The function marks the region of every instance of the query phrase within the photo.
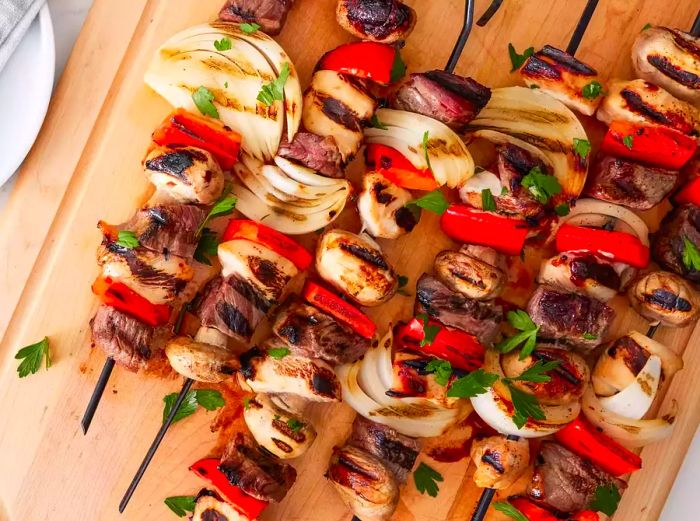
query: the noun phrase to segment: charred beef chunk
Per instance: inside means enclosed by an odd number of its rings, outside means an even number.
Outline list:
[[[275,335],[287,344],[293,354],[310,358],[322,359],[333,365],[354,362],[364,355],[370,346],[370,341],[356,333],[346,326],[337,322],[330,316],[309,305],[299,301],[291,301],[280,309],[273,325],[273,331]]]
[[[336,15],[338,23],[347,31],[358,38],[386,43],[392,43],[405,38],[411,33],[416,21],[416,14],[414,10],[397,0],[338,0]]]
[[[615,315],[614,310],[603,303],[590,297],[565,291],[561,291],[551,286],[541,285],[535,291],[527,305],[527,310],[534,323],[540,327],[539,336],[544,339],[550,339],[561,340],[575,347],[586,348],[593,348],[602,342]]]
[[[408,474],[412,469],[420,450],[420,443],[415,439],[401,434],[389,427],[371,421],[357,414],[353,425],[353,429],[347,444],[363,450],[378,458],[390,469],[401,484],[406,482]]]
[[[469,78],[459,76],[442,71],[437,70],[424,73],[412,74],[409,80],[398,89],[391,99],[391,106],[396,109],[417,113],[436,119],[456,130],[461,130],[474,118],[490,99],[491,93],[490,89]]]
[[[487,345],[493,343],[499,332],[499,325],[502,320],[503,311],[501,307],[493,303],[474,300],[451,290],[436,278],[424,273],[417,282],[416,289],[416,313],[425,313],[433,317],[446,326],[460,329],[477,337],[482,344]]]
[[[305,132],[298,132],[290,143],[284,135],[278,151],[279,156],[299,163],[325,176],[333,178],[341,178],[345,176],[341,166],[342,158],[335,140],[332,136],[324,137],[316,134]]]
[[[224,279],[220,277],[210,282],[203,292],[204,296],[199,306],[198,313],[202,326],[215,328],[226,335],[245,341],[249,340],[258,324],[263,319],[273,303],[263,297],[259,289],[243,278],[236,275],[232,275]]]
[[[586,194],[592,197],[622,205],[635,209],[644,210],[650,209],[660,203],[674,188],[678,180],[678,172],[661,168],[648,166],[617,158],[606,156],[599,159],[594,166],[586,188]]]
[[[197,247],[199,239],[197,233],[201,224],[206,217],[207,211],[195,205],[181,204],[183,205],[163,205],[140,209],[128,222],[119,227],[120,230],[128,230],[134,232],[137,236],[141,246],[158,253],[169,254],[191,259]]]
[[[292,6],[294,0],[228,0],[219,13],[219,18],[224,21],[239,23],[255,23],[259,24],[264,32],[270,35],[276,35],[281,31],[285,23],[287,15]]]
[[[700,272],[691,261],[690,253],[685,250],[692,250],[690,243],[700,250],[700,208],[690,203],[676,208],[663,219],[659,230],[655,233],[652,248],[652,256],[663,267],[693,282],[700,282]]]
[[[594,498],[597,487],[615,484],[621,491],[626,487],[625,483],[614,477],[555,442],[543,442],[540,451],[532,479],[528,487],[528,493],[530,498],[541,505],[548,507],[563,513],[569,513],[587,508]]]
[[[231,484],[239,487],[241,491],[260,500],[278,502],[282,500],[293,485],[296,479],[296,470],[290,465],[286,464],[262,451],[249,434],[237,433],[228,444],[220,463],[219,469],[227,478]]]
[[[538,169],[541,174],[548,174],[549,170],[542,160],[523,148],[510,144],[497,147],[497,167],[498,173],[502,186],[508,190],[508,194],[495,196],[496,208],[499,212],[517,216],[525,219],[535,226],[543,215],[543,205],[539,203],[528,189],[522,186],[523,179],[534,169]]]

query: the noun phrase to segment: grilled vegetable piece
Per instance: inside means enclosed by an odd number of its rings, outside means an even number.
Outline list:
[[[321,70],[314,74],[311,83],[304,96],[302,118],[304,126],[307,130],[323,137],[334,136],[343,160],[347,162],[352,159],[359,149],[363,138],[362,124],[371,118],[376,108],[376,101],[356,83],[346,76],[331,70]]]
[[[645,80],[660,86],[678,98],[697,106],[700,102],[700,62],[697,58],[700,54],[700,39],[688,33],[679,30],[662,27],[652,27],[639,33],[632,47],[632,61],[636,75]]]
[[[164,325],[168,323],[172,314],[172,306],[165,304],[153,304],[149,301],[120,282],[115,282],[110,278],[98,276],[91,288],[94,294],[105,304],[127,314],[132,317],[137,319],[145,324],[155,327]]]
[[[412,74],[408,80],[391,96],[390,103],[392,108],[421,114],[438,120],[457,131],[463,130],[466,125],[471,121],[488,102],[491,96],[491,90],[470,78],[438,70],[434,70],[424,73]]]
[[[510,440],[502,435],[488,437],[474,441],[471,447],[470,456],[476,467],[473,477],[475,484],[481,488],[493,488],[498,490],[508,488],[522,475],[529,465],[529,444],[526,438],[520,438],[516,440]]]
[[[497,260],[492,264],[486,260],[490,251],[495,259],[501,255],[490,248],[475,246],[467,246],[457,252],[448,250],[440,252],[436,257],[434,263],[435,274],[440,281],[451,290],[471,299],[480,300],[486,300],[495,298],[499,296],[507,280],[505,272]],[[468,252],[474,252],[474,255],[469,255]]]
[[[686,204],[676,208],[665,216],[658,231],[654,235],[652,246],[652,254],[654,259],[663,267],[693,282],[700,282],[700,265],[694,254],[700,247],[700,208],[691,204]]]
[[[220,468],[220,460],[217,458],[204,458],[194,463],[190,468],[193,473],[216,488],[218,494],[215,495],[209,491],[202,491],[198,496],[209,495],[218,499],[220,494],[225,500],[230,505],[243,516],[239,521],[248,521],[256,519],[268,505],[268,502],[253,497],[243,492],[240,488],[230,481],[228,476],[224,474]],[[201,521],[212,521],[206,517]],[[217,521],[222,521],[215,517],[213,518]],[[205,508],[203,513],[207,513]]]
[[[440,225],[443,232],[453,239],[465,243],[474,244],[491,248],[508,255],[519,255],[523,248],[528,232],[528,224],[523,220],[501,216],[493,213],[478,210],[462,205],[452,204],[441,218]]]
[[[245,515],[237,508],[227,502],[222,500],[213,492],[206,490],[201,490],[196,499],[195,506],[191,521],[209,521],[213,520],[220,521],[249,521],[250,518]]]
[[[628,295],[631,305],[640,315],[651,322],[670,327],[682,327],[696,320],[700,311],[700,300],[695,290],[682,278],[676,274],[664,271],[656,271],[648,274],[638,280],[629,288]]]
[[[145,171],[151,183],[155,185],[157,190],[174,200],[183,203],[211,204],[217,200],[221,194],[224,186],[224,176],[220,166],[208,151],[194,147],[169,148],[165,147],[156,147],[148,153],[144,163]]]
[[[336,12],[336,18],[341,27],[354,36],[361,39],[385,43],[393,43],[406,38],[412,31],[416,22],[416,12],[410,7],[397,0],[338,0]]]
[[[279,34],[285,24],[288,12],[292,6],[295,0],[228,0],[219,13],[219,18],[224,21],[239,23],[256,23],[261,26],[261,30],[268,34],[273,36]]]
[[[596,81],[600,86],[600,78],[597,71],[566,52],[546,44],[541,50],[535,53],[526,60],[519,72],[525,83],[529,88],[535,86],[559,100],[572,109],[589,116],[594,114],[602,98],[601,92],[595,95],[586,93],[586,86]]]
[[[646,124],[666,126],[685,134],[697,136],[700,129],[700,118],[698,114],[698,109],[687,103],[675,98],[665,90],[658,86],[640,79],[628,81],[613,80],[608,84],[608,92],[601,104],[596,115],[597,119],[609,125],[614,121],[620,120],[638,124]]]
[[[412,190],[432,191],[439,187],[430,169],[426,167],[422,169],[416,167],[404,156],[397,150],[388,146],[376,143],[371,143],[366,145],[365,152],[365,161],[368,169],[372,169],[383,176],[389,181],[397,186]]]
[[[165,352],[173,369],[183,376],[200,382],[219,383],[231,378],[240,366],[237,357],[224,347],[194,340],[189,337],[178,337],[169,341],[166,347]]]
[[[289,459],[298,457],[304,454],[313,443],[316,437],[316,431],[312,425],[301,417],[289,411],[282,398],[276,395],[258,394],[249,401],[244,409],[243,415],[247,426],[258,444],[276,457],[283,459]]]
[[[318,62],[316,70],[331,70],[363,80],[367,80],[382,86],[387,86],[401,79],[405,73],[405,67],[398,47],[386,44],[368,41],[346,43],[326,53]]]
[[[616,231],[609,231],[603,228],[596,228],[563,224],[557,231],[555,239],[557,252],[584,251],[601,255],[620,263],[624,263],[636,268],[646,268],[649,263],[650,252],[648,247],[638,236],[631,233]]]
[[[358,210],[365,230],[374,237],[393,239],[413,230],[420,218],[415,216],[413,212],[407,208],[406,204],[413,200],[412,194],[406,190],[392,183],[381,174],[374,172],[369,172],[363,176],[363,189],[357,201]]]
[[[589,296],[603,302],[611,300],[622,288],[623,282],[620,274],[612,262],[602,257],[590,253],[574,251],[562,253],[547,260],[543,261],[536,281],[540,284],[545,284]]]
[[[674,188],[680,178],[677,171],[645,165],[611,156],[598,157],[587,182],[585,193],[592,197],[640,210],[647,210],[659,204]]]
[[[278,156],[297,162],[313,170],[322,175],[333,178],[344,178],[341,162],[342,158],[335,139],[332,135],[322,136],[308,132],[298,132],[291,143],[284,137],[278,151]]]
[[[316,261],[316,268],[321,277],[360,305],[367,306],[376,306],[390,299],[396,292],[398,285],[398,279],[393,269],[384,256],[378,244],[367,235],[358,235],[342,230],[331,230],[323,234],[317,246]]]
[[[321,310],[327,313],[339,322],[348,326],[355,332],[364,338],[369,339],[375,338],[376,330],[376,326],[370,318],[350,303],[328,290],[312,281],[307,278],[303,291],[303,296],[306,301]]]
[[[301,396],[310,400],[323,402],[340,401],[341,397],[341,386],[332,368],[325,362],[290,354],[277,359],[268,354],[269,349],[282,347],[279,341],[269,340],[259,348],[255,347],[240,356],[242,366],[240,373],[249,387],[256,393],[287,393]]]
[[[358,448],[351,446],[346,446],[335,450],[331,458],[330,465],[326,475],[339,493],[344,503],[362,520],[375,521],[389,521],[397,506],[399,498],[399,488],[395,477],[380,459]]]

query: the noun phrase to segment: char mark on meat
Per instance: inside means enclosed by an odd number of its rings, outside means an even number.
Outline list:
[[[281,31],[286,21],[287,15],[292,6],[294,0],[228,0],[219,13],[219,18],[224,21],[239,23],[255,23],[259,24],[264,32],[270,35],[276,35]]]
[[[118,364],[132,371],[137,371],[144,366],[153,355],[152,343],[154,339],[155,329],[111,307],[103,305],[99,307],[94,317],[90,322],[93,342]]]
[[[684,259],[684,253],[687,257],[686,249],[688,248],[686,241],[688,241],[700,249],[700,208],[691,204],[687,204],[676,208],[665,216],[658,231],[654,235],[652,246],[652,256],[663,267],[693,282],[700,282],[700,270],[695,269],[693,263],[685,264]]]
[[[277,154],[287,159],[298,162],[304,166],[313,170],[322,175],[333,178],[344,178],[342,167],[342,157],[335,140],[332,136],[322,136],[306,132],[298,132],[291,143],[284,136]]]

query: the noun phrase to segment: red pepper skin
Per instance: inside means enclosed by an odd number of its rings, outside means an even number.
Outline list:
[[[113,281],[112,279],[98,276],[92,286],[92,291],[105,304],[129,315],[146,324],[153,327],[157,327],[168,323],[170,319],[172,311],[171,306],[163,304],[154,304],[134,291],[123,283]]]
[[[463,205],[452,204],[442,216],[440,224],[443,232],[453,239],[465,243],[474,244],[491,247],[507,255],[515,256],[521,254],[528,232],[528,226],[525,221],[506,217],[500,215],[471,208]]]
[[[590,252],[610,255],[615,261],[625,263],[637,268],[644,268],[649,264],[650,250],[636,237],[627,233],[575,226],[564,223],[559,229],[556,235],[556,246],[558,253],[576,250],[585,250]]]
[[[394,184],[410,190],[432,191],[439,188],[432,174],[429,169],[421,170],[416,168],[408,159],[395,149],[385,145],[377,144],[369,144],[366,148],[366,162],[368,166],[385,177]]]
[[[183,109],[177,109],[169,115],[155,131],[152,136],[153,141],[162,146],[194,146],[208,151],[214,156],[223,170],[230,170],[237,161],[241,142],[241,135],[217,120],[187,112]]]
[[[326,53],[319,62],[316,70],[332,70],[344,74],[370,80],[382,85],[388,85],[401,79],[405,72],[405,66],[398,50],[394,46],[370,41],[361,41],[342,45]]]
[[[370,318],[361,311],[335,294],[312,281],[307,280],[302,293],[305,300],[321,310],[328,313],[336,319],[349,327],[362,336],[369,339],[373,338],[376,332],[376,326]]]
[[[694,178],[685,185],[673,198],[674,203],[679,206],[684,204],[691,203],[697,206],[700,206],[700,176]]]
[[[471,371],[475,370],[482,366],[484,361],[485,350],[476,337],[463,331],[450,329],[435,320],[429,320],[428,324],[440,328],[432,343],[420,347],[420,342],[425,338],[423,322],[417,318],[413,318],[410,322],[399,327],[396,332],[396,339],[400,347],[424,353],[448,361],[452,366],[462,370]]]
[[[664,168],[678,170],[688,162],[693,155],[697,147],[695,139],[680,132],[666,127],[656,126],[644,126],[622,121],[613,121],[610,126],[601,145],[601,152],[614,156],[633,160]],[[630,148],[623,142],[627,136],[633,136]]]
[[[600,521],[600,517],[598,513],[594,511],[588,510],[578,512],[574,513],[570,519],[570,521]]]
[[[518,497],[509,500],[510,504],[519,510],[530,521],[562,521],[550,512],[540,507],[523,497]]]
[[[555,434],[557,441],[578,455],[593,462],[600,468],[617,477],[639,470],[642,466],[642,461],[640,457],[616,442],[603,433],[598,432],[584,417],[580,416]]]
[[[222,237],[222,242],[226,242],[234,239],[245,239],[262,245],[284,257],[294,264],[300,271],[304,271],[310,266],[313,261],[313,257],[307,250],[291,239],[277,231],[262,224],[251,220],[239,219],[231,219]]]
[[[268,505],[268,502],[260,500],[242,492],[240,488],[230,483],[225,475],[218,468],[221,460],[215,458],[206,458],[198,461],[189,468],[193,473],[216,488],[225,500],[240,512],[252,520],[256,519]]]

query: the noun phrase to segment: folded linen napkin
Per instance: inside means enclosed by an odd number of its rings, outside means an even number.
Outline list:
[[[0,0],[0,71],[1,71],[23,37],[46,0]]]

